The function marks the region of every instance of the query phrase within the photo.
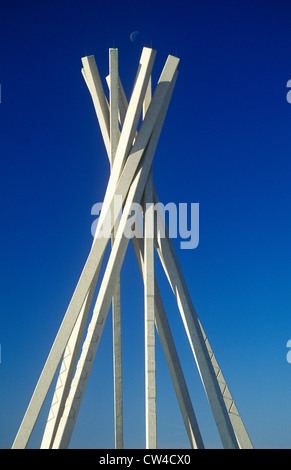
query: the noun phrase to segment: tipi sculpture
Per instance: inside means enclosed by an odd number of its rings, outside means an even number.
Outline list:
[[[115,448],[123,448],[123,413],[120,287],[120,271],[130,238],[125,234],[133,203],[143,204],[142,221],[137,216],[133,222],[137,225],[143,223],[143,237],[132,236],[132,241],[144,284],[146,449],[157,449],[156,416],[156,394],[155,327],[159,335],[191,447],[200,449],[204,446],[155,276],[154,254],[156,250],[177,301],[178,307],[201,378],[224,448],[252,448],[252,444],[193,305],[163,213],[159,211],[158,216],[166,228],[165,232],[161,237],[154,216],[154,209],[159,206],[159,198],[153,182],[152,162],[178,74],[177,70],[179,59],[169,54],[153,94],[151,77],[156,51],[145,47],[142,52],[131,98],[127,102],[118,71],[118,49],[109,49],[109,75],[107,79],[109,90],[109,102],[105,95],[94,56],[82,57],[82,73],[93,101],[110,164],[111,172],[92,246],[80,277],[12,447],[25,449],[53,380],[60,365],[57,382],[40,448],[67,448],[69,444],[111,303],[113,316],[114,394],[115,426]],[[111,250],[90,321],[89,314],[105,250],[110,239]],[[138,131],[141,114],[142,122]]]

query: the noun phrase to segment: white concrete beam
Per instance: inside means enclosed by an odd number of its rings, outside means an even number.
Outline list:
[[[180,312],[197,365],[212,411],[224,448],[238,448],[238,444],[222,394],[203,338],[197,314],[192,303],[186,283],[172,242],[167,233],[166,237],[160,237],[156,242],[156,248],[161,261],[168,278],[173,291],[176,297]],[[154,190],[154,200],[157,204],[158,200],[157,195]],[[161,213],[160,217],[165,217]]]
[[[154,223],[153,200],[153,189],[152,174],[150,171],[144,194],[144,209],[145,213],[144,234],[144,292],[145,314],[145,389],[146,441],[146,449],[156,449],[157,445],[156,412],[156,372],[155,349],[155,292],[154,259]]]
[[[108,240],[104,238],[98,238],[98,243],[94,243],[86,262],[68,308],[54,342],[30,402],[16,437],[12,448],[25,448],[35,424],[65,349],[67,343],[72,332],[88,291],[105,250]],[[144,89],[140,93],[145,94],[148,79],[147,75],[149,76],[154,55],[150,52],[145,54],[143,52],[142,57],[146,56],[144,67],[141,66],[134,90],[142,88],[140,81],[145,81]],[[115,192],[115,184],[118,179],[119,169],[119,165],[123,166],[123,161],[126,156],[119,154],[119,160],[115,159],[112,172],[116,169],[114,177],[110,176],[109,185],[112,191],[110,199],[112,203]],[[150,125],[143,134],[143,139],[144,147],[136,149],[136,144],[132,152],[137,156],[137,163],[142,157],[151,134],[152,129]],[[128,121],[132,122],[133,128],[132,130],[127,122],[126,134],[130,137],[137,131],[134,127],[137,123],[136,117],[128,114],[130,105],[124,122],[129,115]],[[124,201],[132,180],[132,175],[130,179],[125,176],[122,188],[125,193],[122,193]],[[104,202],[100,217],[105,213],[105,219],[111,208]],[[133,114],[138,113],[138,110],[134,103],[131,107]],[[162,106],[162,102],[153,110],[158,114]],[[96,234],[99,232],[97,226]],[[142,72],[145,67],[145,73]],[[113,223],[110,228],[113,229]]]
[[[86,297],[80,313],[66,347],[63,358],[50,409],[41,445],[41,449],[49,449],[52,447],[55,436],[64,408],[66,399],[69,391],[75,368],[89,313],[100,269],[100,266],[97,271],[89,291]]]
[[[114,295],[112,298],[112,316],[113,338],[113,366],[114,388],[114,410],[115,432],[115,449],[123,449],[123,397],[122,374],[122,359],[121,326],[121,303],[120,280],[119,275]],[[112,167],[118,145],[120,133],[118,121],[119,111],[119,87],[118,64],[118,49],[109,49],[109,93],[110,101],[110,152],[109,159]],[[112,233],[112,246],[114,242],[114,230]]]
[[[179,359],[174,342],[163,305],[158,286],[155,279],[155,315],[156,325],[171,377],[189,440],[190,444],[192,448],[204,448],[203,441],[199,429],[186,383]],[[122,126],[123,124],[125,115],[128,107],[128,103],[120,79],[119,81],[119,119]],[[142,240],[134,237],[132,241],[142,276],[144,277],[144,267],[143,254],[144,250]],[[150,102],[151,96],[151,79],[149,82],[143,105],[143,120]],[[109,78],[107,76],[107,82],[110,88]],[[136,219],[136,224],[140,222]]]
[[[235,403],[223,378],[222,372],[219,367],[217,374],[219,377],[219,382],[220,388],[224,391],[223,396],[235,434],[238,443],[241,448],[251,448],[253,447],[241,417],[238,412]],[[211,349],[199,319],[198,319],[204,339],[207,344],[207,350],[209,354],[209,358],[214,365],[215,363],[217,368],[218,366],[216,359]],[[123,109],[127,109],[127,103],[124,91],[120,97],[121,105]],[[190,441],[195,448],[197,446],[191,437],[191,432],[193,436],[193,429],[195,428],[196,424],[192,426],[192,430],[187,430]],[[171,281],[171,276],[168,275],[168,270],[164,269],[174,293],[176,294],[175,287]],[[196,439],[199,443],[199,449],[203,444],[200,435],[197,435]],[[187,429],[187,416],[183,416],[184,422]],[[158,197],[155,188],[154,192],[156,196],[156,202],[158,201]],[[179,402],[179,403],[181,411],[184,405]],[[134,247],[137,242],[133,239]],[[178,397],[179,392],[175,391]],[[178,387],[178,381],[175,389]],[[228,401],[231,396],[231,402]],[[136,253],[137,255],[137,248],[135,248]],[[120,90],[122,86],[120,82]],[[173,366],[170,364],[169,368]],[[229,403],[231,403],[229,407]],[[196,421],[196,419],[192,422]]]
[[[227,385],[223,375],[220,367],[217,361],[204,330],[199,319],[198,319],[201,330],[203,337],[213,368],[215,372],[220,389],[227,408],[230,419],[240,448],[243,449],[252,449],[253,445],[251,441],[247,431],[233,398]]]
[[[176,395],[190,444],[192,448],[204,448],[203,441],[199,429],[194,411],[183,372],[172,335],[156,278],[155,280],[155,316],[156,326],[169,370]],[[143,245],[142,240],[134,237],[132,241],[135,252],[142,276],[144,277],[144,262]]]
[[[121,150],[129,146],[125,144],[121,144],[125,135],[131,140],[136,132],[136,128],[131,131],[127,131],[128,125],[126,125],[133,107],[136,114],[138,106],[134,106],[131,98],[129,103],[116,154],[104,199],[102,210],[99,219],[100,228],[107,216],[108,207],[113,207],[113,200],[115,195],[120,195],[123,203],[126,197],[131,181],[132,181],[154,128],[173,78],[178,65],[179,59],[169,56],[167,60],[148,110],[137,137],[131,150],[128,156]],[[143,76],[141,67],[133,92],[137,89],[143,88],[142,100],[143,99],[147,88],[139,86],[139,81]],[[130,121],[134,121],[134,125],[138,125],[136,119],[131,118]],[[95,239],[98,237],[98,225],[97,227]],[[147,85],[150,76],[145,77]],[[141,111],[142,101],[139,107],[139,112]]]
[[[146,154],[142,164],[136,174],[129,191],[124,208],[116,236],[100,288],[92,318],[83,347],[81,356],[77,366],[76,372],[66,404],[63,416],[58,429],[54,444],[54,448],[64,448],[68,447],[78,413],[100,340],[110,304],[111,299],[114,292],[129,240],[124,234],[125,227],[130,214],[133,202],[140,202],[147,181],[155,151],[173,90],[176,80],[177,74],[176,70],[177,62],[174,68],[173,77],[155,127],[152,135],[146,149]]]
[[[102,84],[97,66],[95,60],[94,56],[89,56],[81,58],[83,66],[82,73],[92,98],[97,117],[100,127],[104,142],[108,155],[110,154],[110,132],[109,111],[109,107],[108,102],[105,96]]]

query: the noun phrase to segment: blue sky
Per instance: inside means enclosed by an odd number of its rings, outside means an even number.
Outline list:
[[[118,47],[120,74],[126,93],[130,95],[142,47],[147,46],[158,50],[152,79],[157,80],[168,54],[180,56],[179,76],[154,160],[154,180],[161,202],[198,202],[200,209],[200,242],[196,250],[179,250],[179,257],[194,304],[255,447],[260,448],[291,448],[291,365],[286,361],[287,341],[291,338],[290,283],[290,190],[291,104],[286,101],[287,82],[291,77],[291,4],[286,1],[264,1],[138,2],[57,1],[45,2],[1,1],[0,26],[1,140],[0,202],[1,216],[0,246],[1,266],[0,274],[1,304],[0,327],[1,360],[0,369],[0,448],[11,446],[88,254],[91,244],[92,204],[103,200],[109,174],[109,165],[91,100],[81,74],[81,57],[94,54],[102,78],[108,74],[108,48]],[[145,446],[144,413],[143,288],[133,250],[130,245],[121,274],[122,294],[125,448],[141,448]],[[114,448],[113,418],[111,313],[109,314],[71,443],[72,448]],[[207,448],[222,447],[187,340],[176,304],[161,268],[157,262],[157,276],[204,442]],[[157,339],[157,386],[158,444],[160,448],[185,448],[189,446],[163,354]],[[50,392],[28,446],[38,448],[52,396]],[[128,38],[134,29],[140,31],[134,43]]]

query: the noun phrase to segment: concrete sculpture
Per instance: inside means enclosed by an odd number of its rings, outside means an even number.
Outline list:
[[[166,314],[155,275],[154,262],[154,250],[156,250],[175,296],[184,325],[224,448],[252,448],[252,444],[193,305],[172,241],[167,232],[165,237],[157,237],[151,206],[159,202],[158,195],[153,183],[152,162],[177,77],[178,58],[169,55],[152,96],[151,74],[156,52],[149,48],[143,48],[131,99],[127,102],[118,71],[118,49],[109,49],[109,75],[107,79],[109,90],[109,102],[105,95],[94,56],[82,57],[82,73],[93,101],[110,164],[111,172],[93,243],[83,270],[44,367],[14,442],[13,448],[25,448],[58,368],[61,364],[53,398],[42,441],[41,448],[64,448],[68,447],[111,303],[113,312],[114,376],[115,448],[123,448],[123,418],[120,284],[120,271],[129,241],[124,232],[133,202],[143,203],[144,238],[133,237],[132,241],[144,284],[145,346],[145,378],[146,448],[156,449],[157,443],[156,428],[155,327],[161,342],[191,447],[200,449],[204,446]],[[90,322],[85,333],[89,313],[105,249],[111,238],[111,250]],[[117,195],[123,207],[120,217],[112,216],[112,209]],[[100,236],[103,224],[109,220],[111,235],[107,238]],[[138,131],[138,123],[142,114],[142,122]]]

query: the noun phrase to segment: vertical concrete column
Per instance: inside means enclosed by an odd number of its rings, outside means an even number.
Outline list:
[[[146,427],[146,449],[156,449],[157,445],[156,418],[156,372],[155,349],[155,295],[154,258],[154,222],[153,199],[153,189],[152,176],[151,172],[144,192],[145,210],[144,239],[144,290],[145,312],[145,393]]]
[[[153,186],[152,167],[151,169],[144,193],[144,209],[145,213],[144,236],[144,290],[145,320],[145,400],[146,434],[146,448],[151,449],[155,449],[157,445],[156,416],[156,373],[155,350],[155,299],[154,295],[155,289],[154,260],[154,225],[153,202]],[[143,119],[145,118],[151,99],[151,77],[150,77],[143,104]]]
[[[116,287],[112,301],[113,344],[113,364],[114,386],[114,408],[115,430],[115,449],[123,449],[123,401],[122,378],[122,358],[121,335],[121,316],[120,283],[120,276],[118,276]],[[118,63],[118,49],[109,49],[109,78],[110,132],[110,152],[109,159],[112,167],[115,156],[120,134],[118,121],[119,99],[119,86]],[[114,229],[112,235],[112,247],[114,242]]]

